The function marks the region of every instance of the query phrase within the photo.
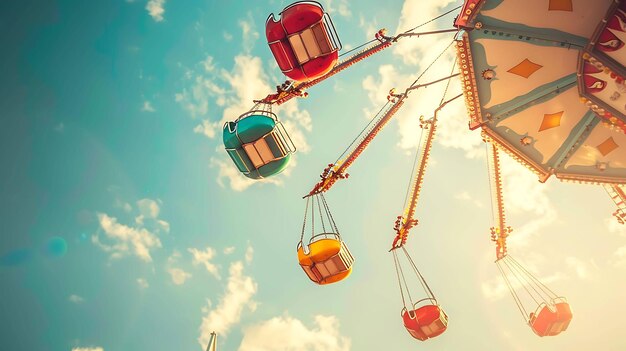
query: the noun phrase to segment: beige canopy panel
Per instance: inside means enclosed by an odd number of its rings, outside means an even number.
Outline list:
[[[626,91],[624,63],[626,59],[626,1],[599,0],[589,1],[557,0],[467,0],[456,22],[463,30],[457,41],[457,51],[471,129],[482,129],[485,136],[534,172],[544,181],[553,175],[562,180],[607,184],[626,184]]]

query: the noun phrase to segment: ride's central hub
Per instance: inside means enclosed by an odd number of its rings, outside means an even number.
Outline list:
[[[626,2],[614,4],[599,23],[591,39],[580,56],[578,68],[578,86],[582,96],[581,101],[607,123],[622,130],[626,133],[626,86],[625,82],[626,74],[624,67],[626,60]]]

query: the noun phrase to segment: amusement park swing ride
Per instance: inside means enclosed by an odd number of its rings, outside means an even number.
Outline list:
[[[405,246],[410,232],[418,223],[415,213],[438,123],[438,113],[448,104],[461,97],[465,98],[470,130],[480,130],[487,147],[489,178],[494,222],[489,234],[496,247],[495,262],[525,322],[540,337],[556,335],[566,331],[573,317],[572,310],[566,298],[555,293],[509,254],[506,241],[513,229],[506,223],[500,161],[500,153],[504,152],[536,174],[542,183],[552,176],[564,181],[602,185],[618,208],[613,214],[622,225],[626,222],[626,71],[626,1],[606,0],[577,2],[566,0],[533,1],[515,0],[465,0],[463,5],[440,15],[425,24],[456,12],[454,28],[425,32],[416,31],[423,25],[391,37],[381,29],[371,41],[339,56],[342,45],[329,15],[316,1],[300,1],[285,7],[278,17],[270,14],[265,25],[268,45],[280,69],[289,79],[274,92],[256,101],[252,109],[224,126],[223,139],[226,150],[240,173],[254,180],[270,177],[284,170],[297,148],[271,108],[295,98],[308,96],[308,89],[404,38],[455,33],[450,45],[403,91],[390,90],[386,103],[335,162],[328,164],[311,190],[304,195],[306,206],[300,240],[297,246],[298,262],[309,279],[320,286],[345,280],[352,272],[354,259],[336,224],[325,195],[338,180],[349,178],[348,169],[401,108],[410,94],[430,85],[446,83],[444,93],[431,118],[420,117],[421,136],[403,212],[396,218],[390,251],[393,258],[403,304],[401,312],[403,324],[411,336],[422,341],[438,336],[447,330],[448,317]],[[422,77],[451,46],[456,47],[456,60],[449,75],[429,82],[421,82]],[[450,79],[460,79],[463,92],[455,97],[446,97]],[[406,282],[409,275],[414,276],[423,290],[420,299]],[[532,307],[524,302],[517,290],[523,290],[533,302]]]

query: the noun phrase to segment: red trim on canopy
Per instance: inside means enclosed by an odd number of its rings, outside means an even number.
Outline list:
[[[471,23],[478,12],[479,9],[486,0],[466,0],[455,22],[455,26],[457,27],[470,28],[474,27],[469,25]]]

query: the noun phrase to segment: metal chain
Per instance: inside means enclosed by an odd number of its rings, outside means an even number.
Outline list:
[[[496,263],[496,264],[501,273],[510,292],[515,301],[518,308],[523,317],[525,322],[527,322],[526,316],[528,315],[528,314],[516,293],[515,292],[507,276],[502,268],[500,264],[500,260],[499,259]]]
[[[408,282],[407,284],[406,279],[402,268],[402,264],[398,264],[399,269],[402,279],[403,283],[404,281],[404,286],[406,287],[408,298],[409,296],[409,301],[411,305],[411,308],[413,305],[413,300],[411,296],[410,291],[408,287]],[[398,258],[398,263],[399,263],[399,259]],[[396,251],[394,250],[393,250],[394,252]]]
[[[436,297],[435,296],[425,279],[417,268],[413,260],[404,246],[402,246],[402,248],[417,276],[418,277],[423,288],[429,295],[429,297],[437,301]]]
[[[338,229],[338,228],[330,210],[330,209],[322,192],[319,195],[322,199],[324,205],[328,212],[329,216],[329,218],[333,227],[335,230],[336,233],[340,238],[341,236]]]
[[[315,205],[314,207],[315,199],[314,197],[311,201],[312,201],[311,208],[311,214],[312,232],[312,237],[315,236],[315,217],[314,213]]]
[[[324,220],[324,214],[321,207],[320,201],[319,198],[317,202],[318,206],[318,211],[319,213],[322,226],[323,232],[326,233],[326,230]]]
[[[303,239],[306,225],[306,221],[308,212],[309,202],[309,200],[311,199],[307,198],[307,202],[306,204],[304,218],[301,235],[300,242],[301,244],[303,241]]]
[[[392,252],[394,260],[395,267],[397,275],[397,278],[400,290],[402,300],[404,308],[408,310],[405,299],[404,294],[404,290],[402,286],[402,282],[400,277],[399,266],[399,261],[397,255],[396,250],[393,250]]]
[[[516,260],[512,257],[509,256],[511,261],[517,266],[526,274],[537,284],[544,294],[553,298],[556,298],[558,295],[552,291],[549,287],[544,284],[535,276]]]
[[[540,303],[530,291],[527,286],[530,285],[533,290],[537,293],[536,289],[530,284],[523,284],[525,283],[521,281],[524,277],[520,275],[515,273],[510,265],[510,262],[505,258],[509,256],[507,256],[502,260],[509,270],[513,276],[524,289],[537,305],[541,304]],[[539,298],[541,298],[541,294],[537,294]]]

